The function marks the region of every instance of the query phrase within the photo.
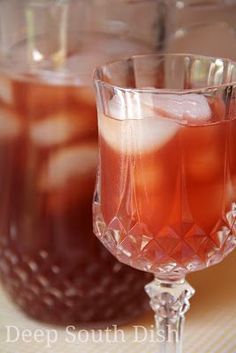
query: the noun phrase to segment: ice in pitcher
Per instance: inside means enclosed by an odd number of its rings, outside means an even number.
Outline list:
[[[23,127],[22,124],[21,117],[17,115],[17,114],[14,110],[10,109],[3,107],[5,108],[0,108],[0,138],[4,141],[11,140],[19,136],[21,132]]]

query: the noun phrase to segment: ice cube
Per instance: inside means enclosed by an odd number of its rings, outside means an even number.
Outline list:
[[[207,99],[203,95],[192,93],[189,94],[178,95],[172,94],[160,94],[154,96],[154,108],[156,112],[162,116],[167,118],[176,119],[188,122],[203,122],[211,120],[211,110],[208,103]]]
[[[97,147],[96,143],[87,143],[78,145],[71,147],[65,148],[52,154],[50,158],[47,166],[44,170],[40,178],[40,186],[41,190],[47,191],[51,191],[66,186],[72,180],[76,178],[81,178],[94,172],[95,173],[97,161]]]
[[[22,126],[19,118],[16,113],[10,110],[4,108],[0,108],[0,139],[2,140],[14,138],[19,135]]]
[[[166,144],[176,133],[180,127],[177,122],[203,122],[208,121],[211,117],[211,111],[207,100],[204,96],[192,93],[183,95],[167,94],[153,94],[147,91],[143,94],[136,93],[119,96],[117,93],[110,101],[108,107],[108,115],[115,119],[111,119],[104,116],[100,117],[99,127],[102,135],[110,145],[120,150],[132,151],[146,151],[155,148],[159,148]]]
[[[90,133],[94,128],[95,123],[93,117],[88,116],[78,116],[76,111],[63,111],[50,115],[46,118],[33,123],[30,129],[30,135],[33,142],[40,147],[50,147],[61,144],[65,143],[75,137],[79,137],[84,136]]]
[[[207,121],[211,119],[211,110],[207,100],[203,95],[193,93],[177,95],[175,94],[154,94],[148,91],[145,93],[135,93],[131,94],[129,91],[127,95],[121,95],[117,94],[113,96],[108,105],[108,115],[116,119],[124,120],[127,119],[139,119],[151,117],[154,115],[160,118],[166,118],[190,122]],[[150,91],[152,88],[148,88]]]
[[[139,119],[151,117],[155,115],[153,107],[153,96],[154,95],[147,93],[142,97],[134,92],[133,94],[129,93],[126,95],[119,95],[118,93],[109,101],[108,106],[108,115],[116,119],[122,120],[131,119]]]
[[[114,148],[124,152],[147,152],[153,149],[161,147],[174,137],[179,128],[177,124],[174,122],[166,120],[161,120],[154,118],[131,120],[115,120],[102,115],[99,125],[101,134],[106,141],[108,143]]]
[[[109,116],[113,117],[114,119],[101,115],[99,119],[99,126],[100,132],[104,139],[114,148],[124,152],[143,152],[162,147],[164,145],[175,135],[179,128],[178,124],[170,120],[162,118],[153,108],[153,96],[148,94],[145,95],[145,100],[140,101],[140,96],[134,94],[133,96],[129,95],[127,97],[127,101],[117,95],[112,98],[108,107]]]
[[[58,144],[63,143],[70,139],[74,132],[73,128],[73,124],[68,113],[64,114],[65,113],[58,113],[60,114],[53,115],[43,120],[35,122],[32,126],[30,130],[30,135],[33,142],[37,145],[43,147],[49,147]]]
[[[13,91],[12,82],[7,77],[3,76],[0,75],[0,100],[7,104],[12,104],[13,102]]]

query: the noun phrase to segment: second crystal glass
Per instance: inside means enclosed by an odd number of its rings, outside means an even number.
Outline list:
[[[236,142],[236,107],[235,103],[236,83],[236,64],[230,61],[221,59],[183,55],[144,55],[109,64],[97,69],[95,74],[100,140],[100,163],[94,202],[94,229],[96,234],[108,249],[121,261],[134,267],[154,274],[155,278],[153,282],[146,286],[158,327],[165,332],[165,341],[162,345],[160,352],[182,352],[182,325],[185,313],[189,307],[189,300],[195,291],[185,280],[185,276],[190,272],[202,269],[219,262],[236,246],[236,161],[235,156]]]

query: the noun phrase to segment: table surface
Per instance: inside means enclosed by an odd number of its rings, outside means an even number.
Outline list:
[[[110,352],[115,353],[158,353],[158,348],[157,343],[151,341],[151,330],[153,322],[152,313],[148,313],[143,317],[137,319],[125,327],[122,327],[123,335],[106,334],[107,331],[97,332],[96,336],[91,330],[89,333],[77,330],[68,332],[64,329],[58,329],[54,332],[55,328],[38,323],[27,318],[19,311],[13,305],[5,295],[3,291],[0,291],[0,305],[1,309],[0,324],[0,353],[63,353],[67,352],[72,353],[106,353]],[[221,264],[209,269],[194,274],[189,277],[189,281],[196,288],[196,294],[192,301],[191,309],[187,315],[187,320],[185,328],[185,333],[184,352],[191,353],[236,353],[236,276],[235,272],[236,264],[236,251]],[[136,341],[135,330],[139,333],[138,338],[140,342]],[[143,326],[147,329],[135,328],[134,326]],[[40,328],[42,336],[33,336],[39,334]],[[23,334],[32,336],[23,337]]]

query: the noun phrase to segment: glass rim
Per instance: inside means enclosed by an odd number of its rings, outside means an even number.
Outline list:
[[[172,57],[176,57],[195,58],[215,61],[218,59],[227,64],[231,64],[236,67],[236,61],[232,60],[228,58],[213,56],[202,55],[185,53],[151,53],[149,54],[144,54],[134,55],[117,60],[108,61],[108,62],[95,68],[93,72],[93,80],[94,84],[104,88],[109,89],[117,90],[124,93],[135,93],[139,94],[143,93],[162,94],[177,94],[181,95],[193,93],[205,93],[226,88],[230,86],[236,87],[236,80],[220,84],[214,85],[205,85],[201,87],[186,89],[162,88],[137,88],[123,87],[107,82],[103,80],[99,77],[99,73],[104,69],[115,64],[124,63],[135,59],[142,58],[155,57],[159,58]]]

